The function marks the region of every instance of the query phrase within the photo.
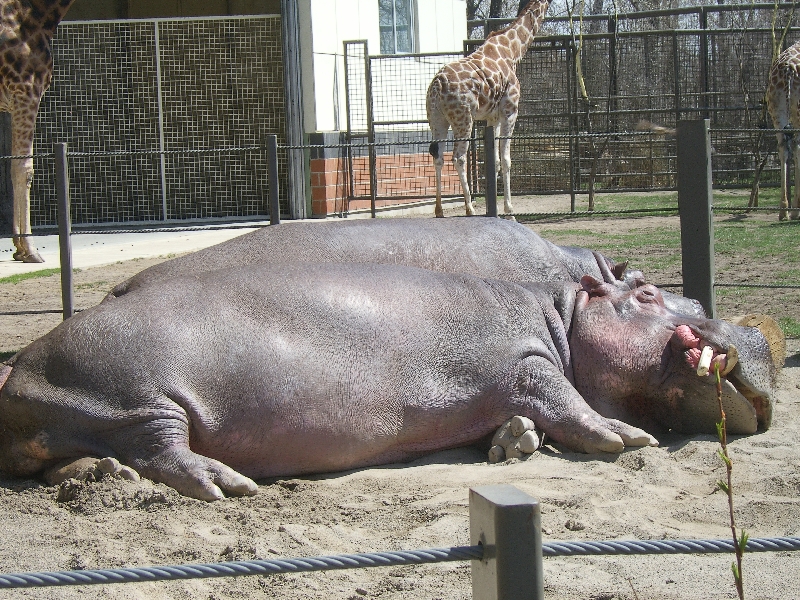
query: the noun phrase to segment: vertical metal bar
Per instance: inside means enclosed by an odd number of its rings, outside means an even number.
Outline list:
[[[11,160],[4,159],[0,159],[0,234],[12,235],[13,231],[14,215],[13,206],[13,188],[11,174]],[[12,155],[11,148],[11,114],[3,111],[0,115],[0,155],[4,156],[8,156]]]
[[[342,209],[339,216],[345,217],[349,212],[349,199],[355,196],[355,183],[353,159],[352,145],[353,137],[352,133],[351,104],[350,96],[351,92],[350,85],[350,78],[349,51],[350,47],[360,43],[365,47],[364,53],[366,56],[366,41],[344,41],[344,54],[345,84],[346,124],[347,128],[346,135],[346,146],[344,150],[346,158],[348,174],[347,180],[349,189],[348,188],[347,198],[343,199]]]
[[[288,175],[288,191],[290,212],[292,219],[305,219],[309,213],[308,201],[310,202],[308,164],[308,151],[299,148],[305,144],[305,132],[303,102],[301,51],[302,38],[300,31],[299,3],[295,0],[281,0],[281,38],[284,67],[284,76],[286,123],[286,141],[291,148],[287,152]]]
[[[674,84],[674,97],[675,119],[676,124],[681,119],[682,111],[682,100],[680,90],[681,90],[680,73],[679,47],[677,31],[673,30],[672,34],[673,42],[673,62]]]
[[[471,488],[469,495],[471,544],[484,546],[484,559],[471,561],[473,600],[544,600],[540,504],[534,499],[511,485],[496,485]]]
[[[577,91],[574,85],[572,75],[575,68],[574,62],[576,54],[573,49],[572,42],[565,42],[567,55],[567,101],[569,117],[569,135],[568,143],[569,163],[568,167],[569,171],[570,203],[570,212],[574,213],[576,206],[576,178],[575,173],[577,166],[577,138],[574,137],[577,130]]]
[[[268,134],[267,139],[268,185],[270,212],[270,224],[275,225],[280,224],[279,182],[278,167],[277,142],[277,135],[273,134]]]
[[[680,215],[683,281],[683,296],[698,300],[703,306],[710,319],[715,317],[714,274],[714,237],[712,207],[712,182],[711,147],[709,135],[709,119],[679,121],[677,127],[677,174],[679,211]]]
[[[703,6],[700,10],[701,21],[700,57],[700,72],[702,85],[701,96],[701,118],[706,119],[710,118],[709,107],[709,101],[708,56],[707,14],[707,12]]]
[[[58,209],[59,243],[60,248],[61,282],[63,315],[64,321],[74,314],[74,294],[71,237],[71,226],[67,143],[58,143],[54,145]]]
[[[160,21],[154,21],[154,36],[156,67],[157,87],[158,117],[159,148],[160,156],[160,168],[162,211],[162,220],[166,221],[168,218],[166,176],[165,138],[164,127],[163,93],[162,82],[161,56],[160,41]]]
[[[498,217],[497,206],[497,175],[496,168],[495,135],[494,126],[487,124],[484,129],[484,161],[486,197],[486,216],[494,217]]]
[[[370,198],[371,217],[376,219],[377,178],[377,160],[375,144],[375,131],[373,107],[372,74],[371,57],[365,53],[365,64],[367,99],[366,107],[367,111],[369,168]]]

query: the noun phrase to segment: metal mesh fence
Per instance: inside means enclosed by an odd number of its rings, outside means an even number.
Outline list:
[[[547,19],[540,34],[516,69],[523,93],[512,145],[512,190],[517,194],[559,192],[668,190],[676,188],[676,152],[674,129],[680,119],[710,118],[714,134],[714,185],[720,187],[750,187],[759,171],[761,185],[779,185],[776,143],[763,101],[772,54],[773,28],[777,36],[793,15],[792,5],[750,5],[738,7],[723,6],[586,18],[581,35],[567,19]],[[365,45],[360,59],[367,63],[353,79],[361,79],[363,118],[358,122],[368,139],[417,141],[421,149],[429,136],[424,110],[426,89],[438,67],[459,57],[455,55],[367,56]],[[376,185],[375,195],[379,198],[424,195],[434,184],[420,185],[417,173],[404,184]],[[373,171],[379,183],[390,172],[401,174],[403,169],[388,169],[386,165],[426,161],[399,154],[358,168]],[[468,160],[473,191],[482,189],[481,149]],[[506,23],[495,20],[483,23],[471,23],[473,32],[488,33]],[[465,52],[473,51],[483,40],[465,43]],[[446,156],[446,170],[452,184],[455,173]],[[457,181],[444,194],[461,194]],[[792,44],[797,36],[791,28],[784,45]],[[585,97],[579,80],[578,59],[585,87]],[[635,131],[650,131],[649,135],[629,136]],[[480,139],[483,131],[479,123],[474,136]],[[359,173],[368,182],[370,173]]]
[[[52,88],[45,94],[38,119],[34,153],[51,153],[53,142],[68,142],[70,152],[98,153],[119,151],[133,153],[119,156],[84,155],[71,158],[70,178],[74,223],[89,223],[199,219],[264,215],[269,213],[265,151],[230,152],[203,155],[195,150],[263,146],[266,134],[274,133],[285,143],[283,64],[278,17],[249,17],[245,19],[196,19],[62,23],[53,42],[55,69]],[[36,159],[36,174],[31,196],[32,223],[37,227],[56,223],[55,184],[51,159]],[[286,163],[281,164],[281,201],[285,211]]]

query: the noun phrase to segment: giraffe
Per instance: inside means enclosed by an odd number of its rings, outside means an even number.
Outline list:
[[[470,137],[474,120],[486,120],[488,124],[494,126],[498,137],[495,156],[502,160],[500,167],[504,185],[504,212],[513,213],[510,186],[510,139],[517,119],[520,96],[520,84],[515,73],[516,67],[527,51],[541,25],[549,4],[548,0],[531,0],[520,10],[517,18],[505,28],[489,35],[483,44],[468,56],[447,64],[436,74],[428,88],[426,99],[427,115],[434,142],[430,145],[430,153],[433,157],[436,173],[436,217],[443,217],[441,201],[441,174],[444,160],[437,141],[446,138],[448,129],[452,128],[454,139],[461,140]],[[466,155],[469,145],[468,141],[456,141],[453,150],[453,159],[462,187],[467,215],[475,214],[466,174]]]
[[[777,136],[781,176],[781,199],[779,220],[786,220],[789,206],[789,190],[791,186],[790,162],[794,167],[794,193],[792,205],[791,219],[798,219],[800,214],[800,150],[797,134],[785,129],[800,129],[800,42],[797,42],[779,55],[775,60],[770,70],[766,96],[768,111],[772,119]]]
[[[11,154],[17,156],[32,156],[35,124],[42,96],[50,84],[53,68],[51,49],[51,41],[57,26],[75,0],[0,0],[0,111],[10,112],[12,133]],[[12,232],[15,248],[14,259],[25,262],[44,262],[30,238],[30,191],[33,175],[33,158],[11,160],[11,173],[13,192],[13,217]]]

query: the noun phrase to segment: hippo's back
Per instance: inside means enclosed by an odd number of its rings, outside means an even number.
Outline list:
[[[511,281],[569,281],[574,280],[551,244],[526,227],[506,220],[482,218],[454,218],[450,219],[405,219],[355,220],[340,222],[315,222],[307,221],[270,226],[205,249],[151,267],[115,287],[110,295],[120,296],[134,289],[177,276],[193,275],[222,268],[260,263],[365,263],[398,264],[443,272],[456,272]]]

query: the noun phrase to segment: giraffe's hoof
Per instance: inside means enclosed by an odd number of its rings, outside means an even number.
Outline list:
[[[35,251],[30,252],[22,250],[17,250],[13,255],[13,259],[25,263],[41,263],[45,262],[38,252],[34,250]]]

